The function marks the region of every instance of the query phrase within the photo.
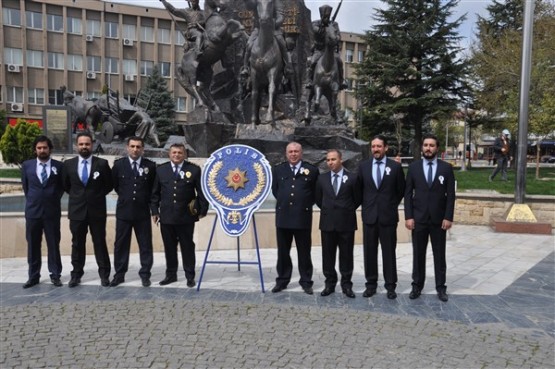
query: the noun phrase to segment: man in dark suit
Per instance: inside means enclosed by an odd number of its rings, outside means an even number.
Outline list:
[[[405,179],[401,164],[385,156],[388,149],[387,141],[384,136],[378,135],[371,142],[371,147],[373,158],[360,163],[357,176],[358,188],[362,197],[362,207],[364,263],[366,286],[363,297],[371,297],[376,293],[378,276],[378,245],[381,245],[384,280],[388,299],[396,299],[397,274],[396,257],[398,214],[398,206],[404,195]]]
[[[286,155],[287,161],[277,165],[272,168],[273,179],[272,184],[272,192],[276,200],[276,228],[278,255],[277,260],[277,273],[276,284],[272,290],[273,294],[286,289],[290,281],[292,273],[292,264],[290,253],[293,237],[297,248],[300,278],[299,282],[305,293],[313,295],[312,282],[313,267],[311,257],[312,208],[315,203],[315,191],[316,183],[319,173],[318,168],[302,160],[302,146],[296,142],[290,142],[286,148]]]
[[[455,178],[451,165],[437,158],[439,143],[436,136],[428,135],[423,138],[422,149],[424,159],[411,163],[407,175],[407,182],[404,200],[406,228],[412,231],[413,258],[412,287],[409,298],[414,299],[419,297],[424,286],[426,266],[426,251],[428,242],[430,238],[433,252],[436,289],[439,299],[445,302],[449,300],[446,291],[446,259],[445,255],[446,245],[446,231],[452,227],[455,201]]]
[[[201,168],[197,165],[187,161],[187,153],[184,144],[171,144],[169,154],[170,162],[160,165],[157,169],[151,200],[151,210],[153,221],[160,226],[166,261],[166,276],[159,284],[166,285],[177,281],[178,260],[177,255],[177,245],[180,244],[183,267],[188,287],[196,286],[195,277],[195,244],[193,240],[193,236],[195,225],[199,218],[205,216],[208,210],[208,203],[202,191],[201,182]]]
[[[341,275],[341,286],[343,293],[350,298],[356,298],[352,289],[353,259],[354,233],[357,228],[356,209],[360,204],[359,195],[356,185],[356,174],[350,172],[342,166],[342,153],[338,150],[332,149],[327,151],[326,161],[331,172],[320,175],[317,180],[315,196],[317,206],[321,209],[319,226],[321,231],[323,271],[325,278],[325,287],[320,296],[327,296],[334,292],[338,279],[337,273],[335,269],[337,248],[339,248],[339,268]]]
[[[113,190],[112,174],[108,162],[104,159],[92,156],[92,149],[93,141],[89,132],[78,133],[76,140],[78,156],[64,162],[63,178],[64,190],[69,193],[68,215],[72,237],[72,249],[71,256],[73,268],[68,286],[75,287],[80,284],[86,257],[86,236],[90,229],[99,274],[102,286],[107,287],[110,283],[109,279],[111,267],[106,240],[106,196]]]
[[[58,287],[62,286],[61,279],[62,265],[60,253],[60,245],[61,233],[60,229],[61,213],[61,198],[64,192],[62,181],[62,173],[63,163],[50,157],[53,146],[52,142],[47,136],[40,136],[35,139],[33,146],[36,158],[23,162],[21,170],[22,185],[26,200],[25,209],[26,231],[26,237],[28,245],[28,279],[22,288],[29,288],[39,283],[42,258],[41,253],[41,245],[43,232],[46,240],[48,255],[48,268],[52,284]]]
[[[139,273],[143,286],[147,287],[151,285],[150,279],[153,262],[152,230],[150,212],[150,202],[152,190],[156,174],[156,164],[152,161],[143,157],[144,151],[144,141],[141,137],[132,136],[127,139],[127,147],[128,156],[116,160],[112,169],[114,189],[118,195],[116,211],[116,230],[114,248],[114,262],[115,274],[110,286],[117,286],[125,281],[125,275],[128,270],[132,231],[134,230],[138,244],[141,266]]]

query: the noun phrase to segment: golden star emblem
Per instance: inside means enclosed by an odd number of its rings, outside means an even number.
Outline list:
[[[224,178],[227,180],[227,187],[232,187],[236,192],[239,188],[243,188],[245,187],[245,183],[249,181],[246,177],[246,171],[241,171],[238,167],[236,168],[228,171],[228,175]]]

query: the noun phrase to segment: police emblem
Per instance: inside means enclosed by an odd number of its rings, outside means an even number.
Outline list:
[[[217,212],[222,229],[228,236],[241,236],[247,229],[253,214],[261,205],[270,193],[272,180],[270,164],[262,153],[252,147],[237,144],[223,147],[213,153],[208,159],[204,166],[202,173],[202,188],[206,198]]]

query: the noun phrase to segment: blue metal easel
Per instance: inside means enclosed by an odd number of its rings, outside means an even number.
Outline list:
[[[264,283],[263,276],[262,267],[259,249],[259,244],[258,240],[257,229],[255,219],[255,214],[252,215],[252,224],[254,232],[255,242],[257,257],[257,261],[241,261],[240,250],[240,236],[236,236],[237,242],[237,261],[234,260],[230,261],[209,261],[208,258],[216,226],[218,215],[216,214],[213,225],[207,248],[205,256],[197,286],[197,293],[200,289],[206,264],[236,264],[239,272],[241,269],[241,265],[244,264],[254,265],[258,265],[260,278],[261,287],[262,293],[265,293]]]

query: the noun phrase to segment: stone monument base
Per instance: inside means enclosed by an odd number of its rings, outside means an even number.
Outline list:
[[[508,221],[502,218],[492,217],[490,221],[490,225],[492,229],[496,232],[510,233],[531,234],[545,234],[549,235],[552,234],[552,228],[550,223],[542,223],[538,222],[534,223],[526,222],[518,222]]]

